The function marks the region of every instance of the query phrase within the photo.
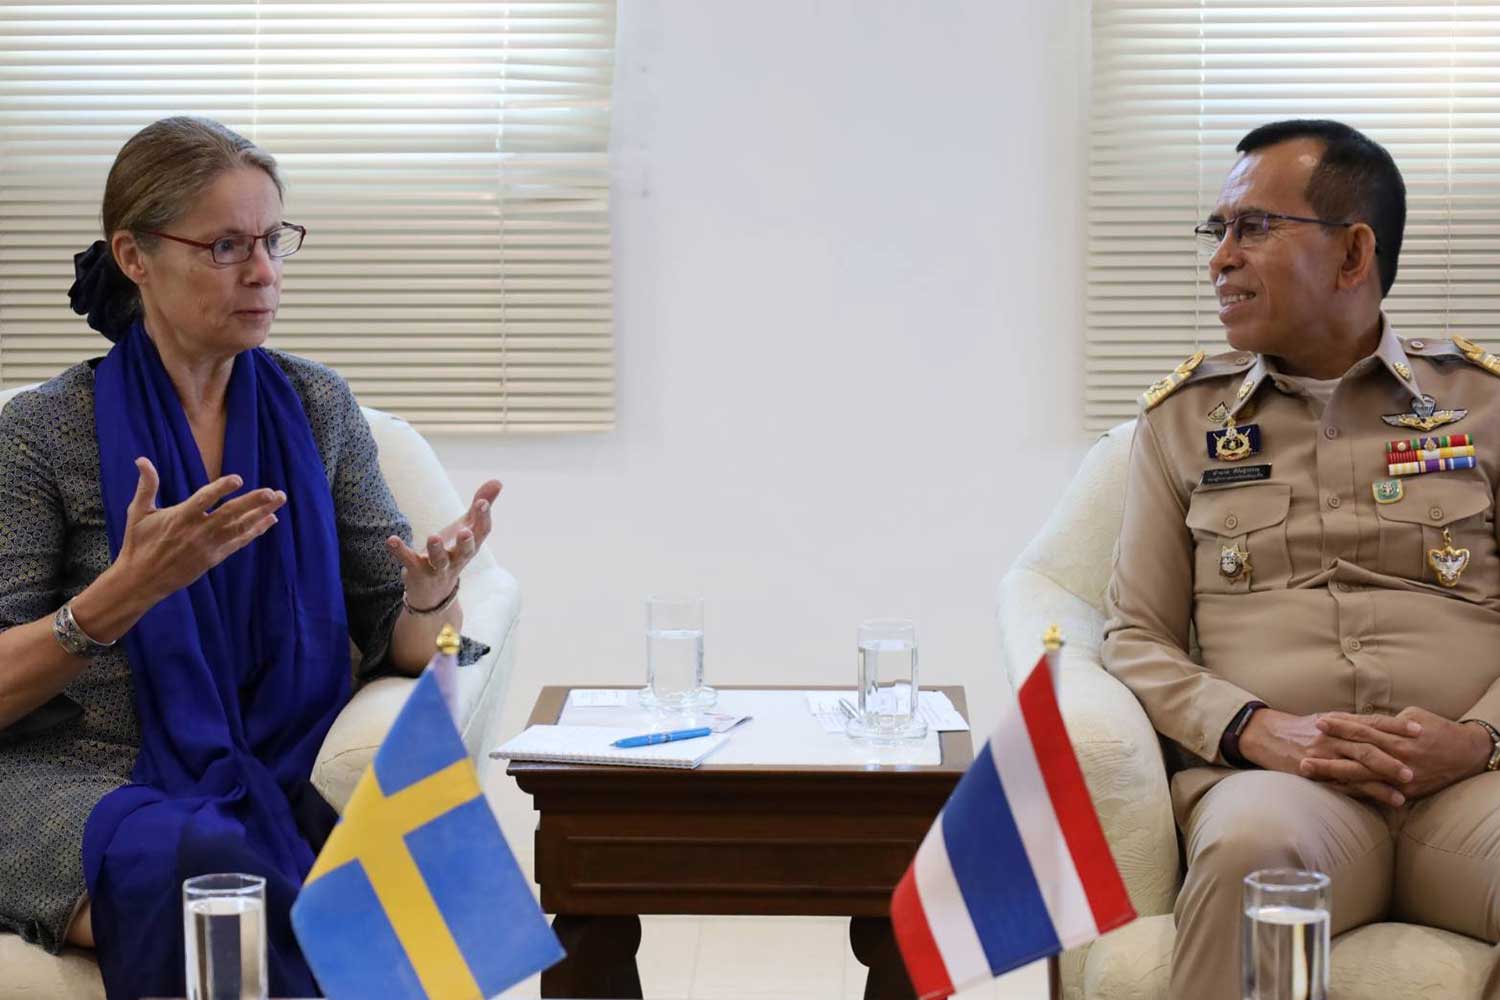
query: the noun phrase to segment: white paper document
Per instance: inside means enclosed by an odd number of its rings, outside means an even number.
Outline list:
[[[534,725],[489,753],[492,758],[549,762],[689,768],[696,767],[730,738],[726,734],[680,740],[641,747],[621,748],[614,746],[615,740],[642,735],[636,728],[556,725]]]
[[[807,690],[728,690],[720,688],[717,706],[710,712],[701,712],[688,716],[663,716],[640,706],[636,691],[627,689],[624,706],[582,707],[571,697],[557,721],[564,726],[632,727],[637,733],[693,725],[717,727],[721,719],[734,720],[744,716],[754,717],[724,734],[726,741],[704,764],[715,767],[834,766],[882,767],[887,766],[935,766],[943,761],[938,733],[934,729],[924,738],[893,747],[867,744],[847,738],[841,726],[836,732],[827,731],[808,709]],[[685,741],[683,747],[699,741]]]
[[[623,707],[634,704],[637,697],[637,692],[629,689],[575,689],[569,692],[568,704],[570,707],[585,708]]]
[[[940,691],[922,690],[918,702],[918,715],[927,725],[930,732],[959,732],[968,731],[970,727],[957,711],[946,694]],[[850,717],[839,707],[840,698],[852,706],[856,704],[857,693],[853,691],[811,691],[806,694],[809,708],[825,732],[842,734]]]

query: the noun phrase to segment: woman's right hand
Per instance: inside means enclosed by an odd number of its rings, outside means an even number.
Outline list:
[[[117,566],[155,603],[188,585],[278,523],[274,512],[287,502],[284,492],[260,488],[210,509],[243,485],[238,475],[223,476],[200,489],[180,504],[160,509],[156,505],[159,475],[150,461],[142,456],[135,463],[140,474],[137,490],[127,510],[127,522]]]

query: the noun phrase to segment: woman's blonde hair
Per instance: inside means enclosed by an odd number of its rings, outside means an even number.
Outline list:
[[[102,206],[102,227],[105,240],[121,230],[130,231],[148,251],[158,242],[147,231],[165,229],[189,211],[195,201],[225,171],[249,166],[263,170],[275,184],[279,195],[284,196],[284,187],[273,156],[244,137],[214,120],[199,117],[175,116],[150,124],[131,137],[117,154],[106,181]]]

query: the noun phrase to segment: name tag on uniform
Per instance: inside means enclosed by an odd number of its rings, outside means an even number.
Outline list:
[[[1271,475],[1271,464],[1209,469],[1202,473],[1201,486],[1235,485],[1269,479]]]

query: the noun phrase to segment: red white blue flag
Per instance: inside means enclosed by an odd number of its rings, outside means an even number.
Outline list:
[[[951,795],[893,895],[890,919],[913,986],[922,999],[941,998],[1035,960],[1087,942],[1134,919],[1135,914],[1101,828],[1061,716],[1056,696],[1058,652],[1045,653],[1004,713],[994,733]]]

